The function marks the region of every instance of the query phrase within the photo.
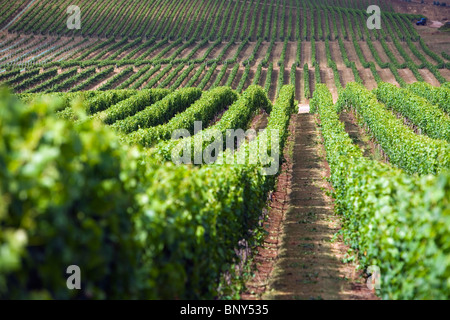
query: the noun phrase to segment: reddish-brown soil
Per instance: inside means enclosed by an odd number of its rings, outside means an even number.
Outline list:
[[[361,41],[358,42],[364,57],[365,57],[366,61],[371,62],[376,62],[375,59],[372,54],[370,50],[368,44],[367,46],[367,42]]]
[[[439,71],[444,78],[448,80],[450,79],[450,70],[448,69],[443,69],[439,70]]]
[[[240,67],[236,75],[236,76],[233,81],[231,87],[234,89],[236,89],[238,86],[243,74],[244,70],[242,67]]]
[[[259,80],[259,81],[260,82],[256,83],[262,87],[264,87],[265,79],[266,79],[267,69],[263,68],[261,70],[261,74]]]
[[[348,248],[336,234],[340,228],[340,221],[333,211],[333,201],[325,192],[331,188],[324,179],[329,173],[321,137],[314,115],[308,114],[300,114],[293,117],[291,124],[291,149],[292,155],[283,166],[276,191],[272,199],[268,222],[265,226],[269,234],[254,260],[258,269],[255,276],[248,284],[248,291],[241,297],[245,299],[288,299],[292,300],[331,299],[378,299],[364,284],[365,280],[353,264],[346,264],[342,262],[346,255]]]
[[[390,70],[391,69],[379,69],[377,71],[382,80],[385,82],[391,83],[397,86],[399,86],[399,85],[394,76]]]
[[[440,84],[439,82],[433,74],[427,69],[419,69],[419,73],[421,74],[425,81],[433,85],[434,86],[440,86]]]
[[[405,82],[409,84],[417,81],[416,77],[414,75],[410,69],[399,69],[397,70],[399,74],[405,81]]]
[[[330,86],[334,99],[336,94],[333,76],[328,68],[325,47],[325,42],[316,40],[316,56],[320,66],[321,75],[324,77],[323,81]],[[363,68],[351,41],[343,40],[348,59],[355,62],[364,84],[370,89],[377,86],[369,69]],[[337,41],[330,41],[330,48],[333,61],[337,64],[342,85],[354,80],[352,71],[344,65],[341,52]],[[311,71],[311,89],[314,90],[314,71],[311,61],[311,41],[302,41],[300,70],[307,62]],[[252,64],[250,75],[245,84],[244,89],[252,83],[254,75],[258,66],[264,58],[269,47],[270,42],[264,42],[255,54],[255,60]],[[296,62],[297,41],[290,41],[287,46],[285,62],[285,83],[289,83],[289,73],[291,65]],[[238,61],[242,62],[251,56],[254,51],[256,42],[249,42],[238,55]],[[283,42],[278,41],[273,48],[270,58],[276,68],[283,48]],[[376,68],[383,81],[398,84],[391,72],[387,69],[381,69],[377,63]],[[427,40],[430,46],[440,49],[444,48],[448,39],[436,36],[436,41],[431,37]],[[419,71],[426,81],[434,85],[440,85],[434,75],[425,69]],[[214,48],[206,59],[207,60],[216,58],[224,49],[228,43],[224,42]],[[367,61],[376,61],[365,42],[359,41],[364,56]],[[383,62],[390,61],[378,40],[373,40],[374,45]],[[398,70],[399,74],[409,83],[417,81],[410,70]],[[223,61],[231,58],[236,54],[240,41],[225,52]],[[274,71],[272,79],[272,88],[269,93],[271,99],[275,98],[274,90],[277,86],[278,70]],[[203,58],[209,46],[205,45],[197,50],[191,59],[198,59]],[[387,44],[400,63],[405,62],[392,42],[388,40]],[[94,45],[96,41],[92,39],[81,48],[72,58],[75,58]],[[152,59],[171,44],[167,43],[147,55],[146,59]],[[198,41],[181,52],[176,58],[185,58],[198,44]],[[304,103],[301,92],[303,88],[303,80],[299,78],[300,87],[296,89],[296,98]],[[164,54],[163,58],[168,58],[183,44],[179,44]],[[405,49],[409,54],[414,62],[421,64],[420,60],[412,54],[411,50],[405,45]],[[445,78],[450,80],[450,69],[438,69]],[[425,54],[418,43],[414,43],[419,51],[426,56],[429,61],[436,64],[432,58]],[[63,38],[54,44],[68,43],[67,46],[71,46],[75,42],[69,42],[67,38]],[[141,57],[149,48],[147,47],[138,52],[133,58]],[[86,58],[93,58],[105,49],[103,48],[92,53]],[[241,75],[242,69],[233,83],[233,87],[237,87]],[[215,73],[205,88],[209,88],[215,80],[217,73]],[[118,57],[122,58],[127,56],[134,48],[130,48]],[[36,36],[35,47],[41,43],[42,36]],[[49,37],[45,42],[53,43],[57,38]],[[264,85],[265,71],[259,84]],[[82,38],[75,38],[76,42],[80,42]],[[222,84],[224,84],[229,74],[227,74]],[[108,58],[108,54],[101,58]],[[60,59],[67,54],[62,54]],[[24,47],[19,45],[18,49]]]
[[[249,58],[254,50],[256,45],[255,41],[250,43],[247,43],[244,48],[239,54],[237,60],[239,61],[243,61]]]
[[[274,67],[273,72],[272,70],[271,85],[269,93],[269,99],[273,101],[275,100],[276,92],[276,86],[280,69]]]
[[[380,42],[376,41],[374,41],[372,42],[379,56],[383,63],[384,62],[390,62],[390,60],[385,51]]]
[[[362,69],[358,69],[359,73],[360,76],[363,81],[364,86],[368,89],[371,90],[377,87],[377,85],[372,73],[370,69],[368,68],[360,68]]]
[[[253,83],[253,80],[255,76],[254,74],[255,72],[254,70],[250,70],[249,73],[249,74],[244,85],[244,89],[245,88],[249,86]]]
[[[220,83],[221,86],[225,85],[227,81],[227,80],[229,77],[232,69],[231,68],[227,68],[227,70]]]
[[[281,240],[282,230],[286,212],[288,208],[288,199],[289,189],[291,185],[292,173],[292,157],[286,157],[286,161],[282,164],[280,174],[277,179],[277,191],[271,197],[271,208],[267,217],[264,227],[268,234],[263,244],[257,249],[257,253],[254,257],[254,266],[256,270],[255,276],[247,283],[247,291],[240,296],[244,300],[251,300],[260,299],[262,295],[266,292],[269,280],[274,267],[281,244]],[[290,129],[291,135],[288,139],[287,147],[284,149],[287,151],[295,133],[294,120],[296,116],[293,116],[290,123]]]
[[[330,68],[322,68],[320,74],[321,72],[321,78],[323,83],[325,83],[331,92],[333,97],[333,101],[336,102],[338,98],[338,93],[337,88],[334,82],[334,74],[332,69]]]
[[[323,42],[316,42],[316,58],[319,62],[320,66],[327,66],[327,59],[326,54],[325,43]]]
[[[194,75],[196,71],[195,68],[194,68],[184,80],[181,85],[181,87],[185,87],[186,85]]]
[[[301,65],[302,67],[306,62],[310,68],[311,66],[311,47],[310,42],[303,42],[302,45],[301,52],[301,56],[302,60]]]
[[[345,86],[348,82],[352,82],[356,79],[354,79],[354,75],[351,68],[344,68],[340,70],[339,71],[340,77],[342,85],[345,87]]]
[[[281,42],[277,42],[272,49],[271,56],[273,64],[276,65],[280,58],[282,52],[283,46],[284,44]]]
[[[404,58],[401,56],[396,47],[394,43],[392,42],[386,42],[387,46],[394,54],[398,62],[401,64],[405,62]]]
[[[288,42],[286,53],[285,64],[289,69],[293,63],[294,64],[296,60],[297,44],[296,42]]]

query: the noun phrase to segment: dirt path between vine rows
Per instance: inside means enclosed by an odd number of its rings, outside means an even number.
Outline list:
[[[334,214],[334,202],[327,192],[332,188],[324,178],[329,176],[329,169],[325,156],[323,141],[314,115],[307,113],[294,115],[291,126],[292,157],[289,157],[279,178],[276,192],[274,193],[268,222],[265,227],[269,234],[255,259],[257,270],[254,278],[247,284],[248,292],[242,295],[242,299],[316,300],[321,299],[355,299],[368,300],[377,298],[366,286],[361,271],[357,271],[354,263],[343,263],[347,257],[348,248],[337,234],[340,229],[340,218]]]

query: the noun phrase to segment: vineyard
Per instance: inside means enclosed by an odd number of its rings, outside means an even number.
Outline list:
[[[313,276],[318,265],[343,264],[328,258],[338,251],[367,275],[371,265],[380,268],[381,288],[360,290],[352,298],[385,299],[450,299],[450,251],[449,247],[450,173],[450,34],[436,30],[435,42],[425,39],[423,29],[415,24],[423,15],[396,12],[402,1],[310,0],[233,0],[79,1],[81,29],[68,29],[70,0],[0,1],[0,91],[0,299],[230,299],[275,299],[350,298],[340,294],[342,279],[324,290],[321,278],[332,272],[324,267]],[[83,290],[67,290],[67,266],[81,266]],[[380,7],[381,28],[368,29],[369,5]],[[254,136],[235,141],[229,130],[254,131]],[[331,216],[337,217],[340,227],[323,230]],[[336,236],[342,244],[339,250],[332,246]],[[450,14],[450,7],[440,7],[441,14]],[[247,277],[254,273],[263,285]]]
[[[47,92],[89,90],[168,88],[173,90],[191,85],[206,90],[225,84],[240,92],[252,84],[258,84],[266,89],[270,99],[274,101],[282,85],[290,83],[296,85],[296,99],[306,103],[316,83],[326,83],[336,100],[338,89],[355,80],[370,89],[382,81],[402,86],[418,81],[425,81],[436,86],[450,78],[448,54],[432,51],[421,38],[412,23],[421,16],[394,13],[389,2],[376,1],[382,10],[381,29],[369,30],[366,26],[368,1],[309,1],[291,0],[279,1],[218,1],[194,0],[181,3],[174,1],[154,1],[151,6],[139,1],[124,1],[117,3],[81,1],[82,14],[81,29],[69,30],[66,25],[68,1],[19,1],[12,5],[3,0],[0,6],[7,13],[0,24],[3,28],[0,46],[0,78],[16,92]]]

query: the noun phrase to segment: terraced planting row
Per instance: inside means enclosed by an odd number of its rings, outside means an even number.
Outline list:
[[[198,40],[207,38],[211,40],[223,34],[227,38],[236,36],[242,40],[246,37],[257,39],[263,37],[272,37],[281,39],[286,36],[293,39],[294,31],[298,39],[300,35],[299,26],[295,26],[309,12],[323,10],[325,17],[336,8],[341,9],[355,9],[362,12],[366,10],[366,3],[327,1],[320,1],[280,0],[273,3],[267,0],[230,1],[206,0],[192,0],[186,1],[182,4],[176,1],[155,1],[148,5],[141,1],[121,1],[113,4],[109,2],[84,0],[77,3],[81,10],[83,18],[81,30],[70,30],[66,28],[67,9],[71,2],[67,0],[47,0],[43,1],[31,1],[11,4],[6,1],[1,1],[0,5],[7,13],[0,25],[14,32],[67,35],[138,37],[151,35],[160,38],[174,39],[192,37]],[[379,4],[383,10],[392,11],[388,1],[381,0],[371,4]],[[286,15],[288,19],[281,19]]]
[[[324,82],[332,88],[335,96],[339,87],[356,79],[370,88],[375,88],[376,82],[385,81],[403,86],[416,80],[424,80],[423,74],[433,86],[445,81],[445,76],[450,75],[450,70],[436,68],[420,69],[407,65],[416,72],[411,74],[411,69],[396,69],[394,65],[385,63],[382,67],[388,66],[385,70],[374,62],[366,62],[365,58],[358,58],[350,42],[339,41],[339,46],[327,40],[323,42],[294,42],[272,43],[272,50],[264,52],[264,42],[252,43],[242,43],[235,52],[228,43],[219,44],[204,52],[200,59],[188,60],[196,54],[192,50],[188,57],[176,59],[184,51],[189,52],[189,48],[199,49],[204,44],[185,46],[181,43],[173,47],[169,43],[150,50],[153,60],[81,60],[89,56],[103,57],[109,49],[96,49],[93,53],[89,50],[70,61],[48,63],[42,66],[33,65],[25,69],[33,73],[40,70],[36,80],[32,80],[21,86],[11,85],[17,81],[14,77],[19,73],[24,73],[23,69],[18,70],[10,64],[0,76],[0,80],[12,86],[17,92],[43,90],[49,91],[68,90],[67,86],[62,83],[69,77],[74,86],[88,79],[83,75],[94,67],[98,71],[116,66],[112,72],[106,72],[96,76],[97,84],[105,85],[105,89],[138,87],[147,84],[175,88],[183,85],[184,80],[196,75],[197,70],[204,69],[199,75],[197,85],[202,84],[203,88],[210,88],[223,75],[223,84],[229,83],[235,89],[242,90],[255,81],[253,77],[259,68],[267,74],[269,61],[273,61],[276,76],[282,74],[279,70],[282,63],[285,71],[296,70],[297,99],[303,99],[299,88],[303,91],[306,82],[301,83],[300,79],[305,79],[304,65],[307,64],[311,74],[310,82]],[[288,77],[275,77],[270,83],[269,90],[290,82]],[[58,67],[57,77],[46,71]],[[87,89],[96,88],[91,81],[83,86]],[[258,78],[258,83],[264,85],[265,79]],[[361,61],[369,67],[364,70]],[[295,53],[299,60],[291,59]],[[245,62],[239,67],[237,60]],[[161,71],[155,72],[157,67],[161,65]],[[271,91],[271,99],[275,98],[275,93]],[[376,57],[380,51],[373,51]],[[147,74],[149,66],[153,71]],[[345,51],[337,51],[341,46]],[[76,66],[77,74],[72,72]],[[44,60],[46,55],[39,54]],[[219,66],[222,74],[218,72]]]
[[[74,122],[57,119],[67,116],[75,106],[70,103],[84,99],[83,109],[94,117],[100,113],[103,121],[110,124],[123,122],[129,132],[138,128],[130,125],[145,119],[154,119],[144,125],[155,130],[146,132],[147,137],[153,132],[153,142],[168,140],[172,129],[189,125],[193,129],[194,121],[201,120],[207,123],[227,108],[215,125],[204,129],[204,136],[213,128],[220,130],[245,127],[259,109],[270,114],[266,130],[275,130],[279,133],[281,149],[286,138],[290,115],[295,111],[293,86],[284,86],[275,105],[271,104],[261,86],[252,86],[240,95],[226,87],[219,87],[210,91],[188,88],[171,92],[163,89],[153,89],[145,91],[123,90],[103,91],[84,91],[72,93],[36,94],[21,94],[19,102],[3,93],[2,101],[10,101],[10,105],[1,116],[7,117],[14,113],[15,120],[2,127],[2,138],[8,140],[13,128],[25,130],[27,134],[15,137],[14,144],[2,145],[2,159],[8,163],[19,160],[4,156],[15,153],[11,150],[24,148],[24,137],[39,131],[45,126],[47,134],[65,131],[60,148],[78,145],[72,152],[56,153],[46,159],[40,168],[44,171],[58,159],[55,169],[64,174],[47,187],[37,183],[33,188],[40,191],[23,201],[13,189],[3,189],[10,194],[11,203],[21,203],[32,210],[47,188],[56,188],[77,176],[81,184],[72,186],[73,192],[62,194],[64,204],[57,205],[61,199],[54,198],[39,209],[39,216],[35,217],[36,227],[27,231],[30,243],[36,235],[47,249],[41,253],[41,245],[29,251],[25,246],[15,252],[17,257],[24,257],[21,263],[8,266],[0,274],[8,287],[12,281],[16,283],[13,290],[0,291],[2,297],[28,297],[49,295],[54,298],[73,298],[73,292],[58,290],[62,280],[54,272],[46,273],[47,268],[56,270],[66,264],[66,258],[48,249],[58,242],[71,243],[67,249],[71,257],[78,256],[83,264],[91,298],[111,297],[172,298],[199,298],[212,297],[218,294],[218,282],[222,273],[233,265],[234,247],[242,237],[255,241],[255,237],[248,230],[258,231],[258,220],[268,192],[274,185],[274,177],[265,176],[262,169],[268,162],[257,162],[256,166],[242,164],[191,166],[175,166],[169,162],[161,162],[144,151],[130,148],[134,140],[124,135],[124,143],[118,144],[118,138],[109,130],[93,125],[91,121],[73,118]],[[63,232],[65,225],[52,227],[52,234],[43,237],[44,227],[70,206],[78,213],[77,201],[92,192],[98,194],[86,206],[83,215],[64,216],[73,226],[72,232]],[[160,188],[161,178],[166,181],[167,190],[162,197],[183,193],[191,199],[174,204],[172,208],[157,208],[143,198],[153,193],[152,188]],[[259,135],[256,139],[242,144],[236,157],[268,142]],[[85,223],[91,219],[111,227],[117,222],[117,228],[99,232],[85,230]],[[120,259],[122,268],[111,270],[112,277],[101,276],[96,270]],[[31,286],[16,280],[30,273],[38,274],[39,282]],[[3,226],[15,229],[14,207],[10,207],[9,213],[3,220]],[[46,120],[42,123],[36,118],[25,126],[21,120],[43,111]],[[42,108],[42,100],[54,99],[58,111]],[[196,215],[196,223],[182,212],[195,207],[202,208]],[[89,204],[107,200],[111,197],[115,199],[99,211]],[[34,264],[32,257],[36,254],[45,254],[45,264]],[[57,142],[52,139],[43,139],[40,143],[40,151]],[[92,167],[78,168],[72,167],[77,161],[92,162]],[[23,172],[17,172],[7,178],[16,181],[26,179]],[[145,248],[163,244],[165,249],[155,250],[150,256]],[[86,250],[84,243],[73,239],[83,234],[91,249]],[[98,250],[91,247],[93,241],[100,241]],[[181,273],[189,264],[196,267]],[[116,238],[110,243],[104,242],[104,238]],[[93,165],[99,155],[104,160]],[[210,181],[200,186],[194,181]],[[202,192],[203,196],[194,196],[191,192]],[[117,248],[112,255],[108,253],[113,246]],[[25,211],[24,215],[32,215],[32,211]],[[120,210],[120,215],[109,215]],[[139,259],[141,268],[134,264]],[[30,108],[24,108],[24,102],[29,104]],[[124,127],[112,125],[115,130]],[[106,277],[110,285],[104,286]],[[2,174],[2,181],[9,185]],[[135,281],[142,276],[143,282]],[[77,297],[86,297],[84,292]]]
[[[361,271],[369,276],[373,265],[380,268],[382,285],[368,298],[403,299],[450,299],[448,234],[450,187],[450,59],[447,52],[434,52],[435,43],[422,39],[423,30],[414,24],[422,15],[394,13],[392,1],[324,0],[235,0],[77,1],[81,11],[81,29],[67,29],[69,0],[0,1],[0,151],[0,299],[234,299],[242,297],[261,298],[266,294],[281,297],[315,299],[346,296],[362,297],[366,290],[347,279],[340,262],[348,259],[353,282]],[[67,290],[65,268],[75,263],[82,267],[82,290]],[[381,8],[381,29],[369,30],[367,7],[375,4]],[[258,282],[255,288],[247,285],[252,279]]]
[[[383,298],[392,299],[448,299],[447,271],[439,267],[441,258],[448,255],[445,243],[438,240],[447,233],[446,227],[436,221],[445,221],[445,213],[448,208],[449,161],[450,157],[449,145],[447,141],[437,140],[421,135],[417,135],[382,104],[377,101],[376,96],[387,98],[392,90],[404,93],[403,102],[413,102],[418,97],[384,84],[374,94],[357,83],[348,84],[337,105],[333,104],[332,95],[325,85],[319,84],[316,88],[312,102],[313,110],[317,112],[321,122],[327,155],[337,205],[336,210],[342,217],[344,236],[356,251],[360,262],[366,266],[375,265],[381,268],[381,281],[385,284],[380,292]],[[389,156],[389,163],[383,163],[364,156],[360,148],[353,143],[337,114],[344,108],[354,108],[382,148]],[[392,100],[385,106],[396,107],[403,107],[401,102]],[[423,110],[418,105],[414,112],[426,115],[428,111]],[[395,150],[389,146],[389,141],[397,141]],[[368,104],[373,108],[359,108],[363,104]],[[408,114],[405,109],[401,113],[405,118]],[[432,118],[438,121],[440,115],[433,115]],[[427,154],[434,153],[434,157],[427,158]],[[449,126],[440,128],[443,133]],[[403,157],[397,157],[397,153],[403,153]],[[425,157],[419,159],[419,152]],[[436,154],[440,152],[444,152],[440,157]],[[424,174],[419,178],[416,173]]]
[[[7,40],[0,43],[0,78],[17,92],[99,89],[164,87],[173,89],[188,85],[199,86],[203,89],[225,84],[241,91],[253,83],[264,85],[272,101],[283,84],[292,83],[296,85],[296,99],[303,101],[309,96],[308,91],[314,88],[314,83],[326,83],[332,90],[333,98],[337,99],[337,90],[348,82],[355,80],[373,89],[377,82],[383,81],[402,86],[415,81],[427,81],[433,85],[446,82],[450,76],[448,59],[430,50],[410,22],[415,16],[392,13],[387,3],[379,3],[385,10],[382,15],[382,30],[369,30],[365,23],[368,17],[361,4],[345,2],[278,1],[273,4],[264,0],[265,8],[253,9],[253,1],[234,2],[200,1],[184,4],[156,2],[144,7],[154,14],[133,16],[127,26],[134,32],[134,22],[144,28],[146,20],[151,24],[150,31],[156,27],[155,14],[161,21],[157,25],[158,32],[135,33],[131,37],[113,38],[127,34],[119,21],[115,26],[124,31],[120,35],[112,30],[106,32],[108,40],[49,36],[55,31],[48,32],[49,35],[17,36],[7,33],[3,35]],[[129,7],[85,1],[88,22],[100,11],[118,18],[128,19],[127,13],[141,12],[142,3],[134,2]],[[54,14],[53,0],[32,4],[8,30],[8,32],[30,32],[27,27],[40,29],[33,23],[40,5],[48,9],[43,13]],[[19,69],[35,73],[40,68],[39,73],[22,85],[15,78]],[[201,28],[195,17],[196,13],[205,19],[209,14],[211,27]],[[90,29],[82,35],[92,36],[98,23],[87,23]],[[187,39],[181,32],[185,27],[196,36]],[[46,70],[58,67],[57,76]],[[98,74],[89,76],[93,66]],[[193,19],[182,20],[183,15],[187,15]],[[261,73],[272,77],[261,79]],[[108,30],[108,25],[102,25],[101,30]],[[245,37],[247,28],[251,32],[249,37]],[[275,65],[269,72],[270,62]],[[73,67],[78,67],[76,75]],[[184,79],[193,80],[186,83]]]

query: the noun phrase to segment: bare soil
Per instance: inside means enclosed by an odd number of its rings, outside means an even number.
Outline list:
[[[343,87],[345,87],[347,83],[355,81],[353,72],[351,68],[345,68],[345,67],[339,70],[340,77]]]
[[[269,98],[272,102],[273,101],[275,100],[277,83],[278,77],[278,75],[280,71],[280,69],[276,69],[274,68],[272,72],[271,85],[269,93]]]
[[[450,81],[450,70],[448,69],[440,69],[439,71],[443,77],[449,81]]]
[[[237,73],[235,78],[233,80],[231,87],[234,89],[236,89],[238,86],[243,75],[244,71],[244,69],[240,67]]]
[[[399,69],[397,70],[399,74],[405,81],[405,82],[409,84],[417,81],[416,77],[414,75],[410,69]]]
[[[368,68],[360,68],[362,69],[358,69],[360,76],[363,81],[364,86],[368,89],[371,90],[377,87],[377,85],[372,73],[370,69]]]
[[[245,88],[249,86],[253,83],[253,79],[255,78],[255,70],[250,69],[248,76],[245,82],[244,87]]]
[[[396,45],[392,42],[386,42],[388,48],[392,51],[396,58],[399,63],[402,64],[405,62],[404,58],[402,57],[395,46]]]
[[[322,82],[326,84],[330,91],[333,97],[333,101],[336,102],[338,98],[338,93],[337,88],[334,82],[334,74],[332,69],[330,68],[322,68],[321,71],[321,76]]]
[[[249,42],[251,43],[247,43],[244,48],[239,54],[237,59],[239,60],[237,61],[243,61],[249,58],[254,50],[256,45],[256,42]]]
[[[208,49],[208,45],[206,45],[202,47],[192,56],[192,59],[197,59],[202,58]],[[184,58],[191,53],[191,48],[187,48],[187,49],[183,51],[183,55],[179,58]],[[215,49],[214,48],[210,54],[212,54],[216,48]],[[212,45],[211,43],[210,45]]]
[[[268,42],[263,42],[261,46],[258,51],[257,55],[255,57],[255,64],[256,66],[260,64],[264,59],[267,52],[270,46],[270,43]]]
[[[433,74],[427,69],[419,69],[419,73],[421,74],[425,81],[433,85],[434,86],[440,86],[440,84],[439,82]]]
[[[390,60],[380,42],[376,41],[372,41],[373,44],[381,60],[386,63],[386,62],[390,62]]]
[[[316,45],[316,55],[320,65],[324,67],[327,66],[327,59],[326,54],[325,43],[323,42],[318,42],[317,40]]]
[[[377,71],[382,80],[385,82],[391,83],[399,87],[399,85],[395,78],[395,77],[390,70],[391,69],[379,69]]]
[[[196,69],[194,68],[183,81],[180,87],[185,87],[186,85],[190,80],[196,72]]]
[[[332,189],[323,178],[329,174],[329,169],[325,159],[325,154],[320,133],[313,114],[300,114],[293,117],[293,158],[288,159],[279,178],[277,190],[273,195],[269,221],[265,226],[268,234],[263,246],[259,250],[255,260],[258,270],[252,281],[248,285],[249,290],[242,298],[249,299],[319,300],[324,299],[378,299],[364,284],[365,280],[361,273],[357,272],[355,264],[346,264],[342,262],[346,255],[348,248],[336,234],[340,228],[340,221],[333,211],[334,203],[325,191]]]
[[[355,50],[353,43],[349,41],[342,41],[344,42],[344,46],[349,60],[352,61],[354,61],[358,70],[363,68],[358,56]]]
[[[286,51],[285,65],[290,68],[292,64],[294,64],[296,61],[297,43],[295,42],[288,42],[287,48]]]
[[[261,73],[261,77],[260,75],[259,83],[258,83],[261,87],[265,87],[264,86],[267,74],[267,69],[262,68]]]
[[[281,42],[277,42],[272,49],[271,56],[273,64],[276,65],[280,58],[284,44]]]
[[[229,77],[232,69],[231,68],[227,68],[227,70],[221,81],[220,85],[222,86],[226,84],[227,80]]]
[[[365,57],[366,61],[371,62],[376,62],[374,57],[373,57],[372,53],[369,48],[369,47],[365,41],[358,41],[360,47],[364,57]]]
[[[302,43],[301,54],[302,60],[301,64],[302,68],[304,64],[307,63],[309,67],[310,65],[311,67],[311,43],[309,42],[304,42]]]

